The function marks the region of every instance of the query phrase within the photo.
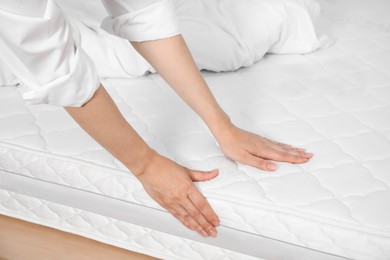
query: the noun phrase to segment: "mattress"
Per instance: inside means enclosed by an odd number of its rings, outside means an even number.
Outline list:
[[[216,179],[196,184],[209,201],[221,219],[218,238],[204,238],[187,230],[148,196],[136,178],[119,162],[92,140],[70,117],[62,108],[43,105],[25,106],[21,96],[22,85],[0,87],[0,213],[78,234],[121,247],[165,259],[390,259],[390,46],[390,2],[383,0],[368,1],[358,0],[323,1],[322,26],[335,41],[333,46],[308,55],[268,55],[254,66],[227,73],[202,72],[212,91],[221,105],[238,126],[278,141],[306,148],[315,155],[309,163],[300,165],[280,163],[277,172],[271,173],[227,160],[205,125],[176,95],[157,74],[135,79],[115,78],[104,79],[103,83],[126,118],[148,144],[160,153],[188,167],[204,170],[219,168],[221,173]]]

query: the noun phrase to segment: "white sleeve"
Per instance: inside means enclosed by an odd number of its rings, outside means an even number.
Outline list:
[[[102,0],[110,16],[105,19],[102,23],[102,28],[112,34],[128,40],[138,42],[161,39],[171,37],[180,34],[178,24],[176,18],[175,7],[171,0]]]
[[[19,79],[29,87],[29,91],[25,92],[23,96],[27,103],[34,104],[44,103],[62,106],[81,106],[91,98],[99,85],[99,81],[94,64],[78,45],[74,38],[73,31],[61,10],[53,0],[0,0],[0,59]]]

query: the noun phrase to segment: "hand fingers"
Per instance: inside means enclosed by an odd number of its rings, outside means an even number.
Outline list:
[[[206,181],[214,178],[219,174],[219,170],[217,169],[215,169],[211,171],[199,171],[191,170],[189,171],[189,175],[192,181]]]
[[[255,155],[249,154],[244,158],[243,163],[244,163],[260,169],[267,171],[275,171],[277,168],[276,164],[272,162],[261,158]]]
[[[272,143],[278,145],[290,148],[294,148],[292,146],[287,144],[278,142],[273,140],[267,139],[265,139]],[[298,149],[302,149],[300,148],[295,148]]]
[[[283,162],[287,162],[296,164],[305,163],[310,159],[308,158],[296,155],[293,154],[285,151],[276,150],[272,148],[268,148],[267,150],[262,152],[260,155],[255,153],[253,155],[261,157],[265,159],[268,159]]]
[[[293,155],[309,159],[312,158],[313,154],[309,153],[306,152],[298,149],[288,148],[282,146],[278,146],[277,145],[273,146],[273,149],[277,150],[281,152],[286,152]]]
[[[188,190],[188,196],[177,204],[165,208],[188,228],[196,231],[203,236],[210,236],[214,237],[218,234],[214,226],[219,226],[219,218],[209,204],[204,196],[194,186]]]
[[[273,149],[278,151],[287,153],[295,156],[300,157],[307,159],[308,159],[312,158],[313,154],[309,153],[306,152],[305,149],[300,148],[296,148],[286,144],[277,142],[272,140],[267,139],[272,145],[272,147]],[[291,162],[290,160],[295,158],[289,158],[291,159],[286,162]],[[300,162],[296,162],[294,163],[298,163]],[[274,159],[277,160],[279,159]]]
[[[191,201],[198,211],[203,215],[206,220],[214,226],[219,226],[220,222],[218,217],[204,196],[193,186],[193,188],[189,191],[188,196]]]
[[[208,236],[208,232],[189,214],[187,210],[180,206],[179,206],[175,209],[169,210],[172,215],[173,215],[188,228],[191,230],[197,231],[198,233],[204,237],[206,237]],[[188,199],[187,199],[188,201],[190,200]]]
[[[312,157],[312,154],[308,153],[305,152],[307,151],[303,148],[292,147],[291,145],[286,144],[282,143],[267,139],[267,140],[273,144],[274,144],[274,148],[281,148],[287,151],[292,152],[299,152],[300,155],[306,155],[304,156],[310,155],[308,156]]]
[[[265,139],[268,141],[276,145],[277,145],[293,149],[305,151],[305,149],[304,148],[300,148],[294,147],[293,146],[288,144],[275,141],[270,139]]]
[[[276,147],[273,145],[271,145],[265,148],[259,148],[255,151],[249,151],[252,155],[266,159],[273,160],[281,162],[298,163],[304,163],[308,161],[310,159],[306,157],[298,155],[288,151],[286,148]]]
[[[203,235],[203,232],[207,232],[207,234],[213,237],[215,237],[217,233],[217,231],[214,226],[215,225],[212,225],[194,205],[190,200],[191,199],[187,199],[182,205],[182,206],[189,214],[186,218],[196,223],[198,233],[200,228],[202,233]]]

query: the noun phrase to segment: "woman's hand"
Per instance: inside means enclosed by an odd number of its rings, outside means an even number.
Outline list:
[[[154,153],[142,173],[136,175],[149,195],[158,203],[167,210],[187,227],[192,230],[196,231],[205,237],[209,235],[215,237],[217,232],[215,227],[219,225],[219,219],[205,198],[197,189],[192,181],[204,181],[212,179],[218,175],[218,170],[206,172],[191,170],[181,166],[171,160]]]
[[[304,163],[308,161],[312,155],[304,152],[302,149],[297,149],[290,146],[274,142],[257,135],[242,130],[231,125],[229,118],[218,104],[196,66],[194,61],[182,36],[180,35],[175,37],[154,41],[149,41],[138,43],[132,43],[135,48],[159,73],[178,94],[202,119],[207,125],[220,144],[225,154],[230,158],[239,162],[247,164],[269,171],[276,170],[276,164],[269,160],[281,161],[293,163]]]
[[[231,124],[227,130],[223,131],[223,135],[215,136],[220,144],[222,150],[226,156],[233,160],[259,168],[266,171],[274,171],[278,168],[273,161],[287,162],[296,164],[305,163],[309,161],[314,154],[306,153],[304,149],[290,147],[292,146],[272,141],[260,136],[243,130]]]
[[[95,93],[91,100],[81,107],[77,108],[71,107],[65,108],[68,112],[85,131],[124,164],[141,182],[150,196],[162,206],[168,210],[185,225],[189,228],[197,231],[206,237],[207,235],[216,236],[216,231],[215,226],[219,226],[219,219],[205,198],[196,188],[192,181],[205,181],[213,178],[218,175],[218,171],[205,172],[189,170],[159,155],[148,146],[137,133],[128,123],[121,114],[119,110],[102,85]]]

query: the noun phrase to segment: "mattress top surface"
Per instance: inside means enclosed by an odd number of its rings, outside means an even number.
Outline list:
[[[323,25],[336,42],[333,46],[308,55],[269,55],[252,67],[229,73],[204,73],[205,78],[220,104],[238,126],[274,140],[305,148],[315,155],[309,163],[298,165],[279,163],[279,170],[271,173],[234,162],[224,157],[216,142],[205,125],[176,95],[157,74],[136,79],[105,79],[104,84],[126,118],[150,146],[162,154],[188,167],[203,170],[219,168],[221,173],[216,179],[196,184],[205,195],[220,216],[222,225],[308,247],[328,251],[348,257],[390,255],[390,38],[390,5],[385,1],[374,1],[369,4],[362,1],[321,1],[324,19]],[[70,117],[62,108],[46,106],[26,106],[17,87],[0,87],[0,169],[105,195],[152,207],[160,208],[146,193],[139,182],[116,160],[91,139]],[[360,237],[352,244],[340,246],[339,240]]]

